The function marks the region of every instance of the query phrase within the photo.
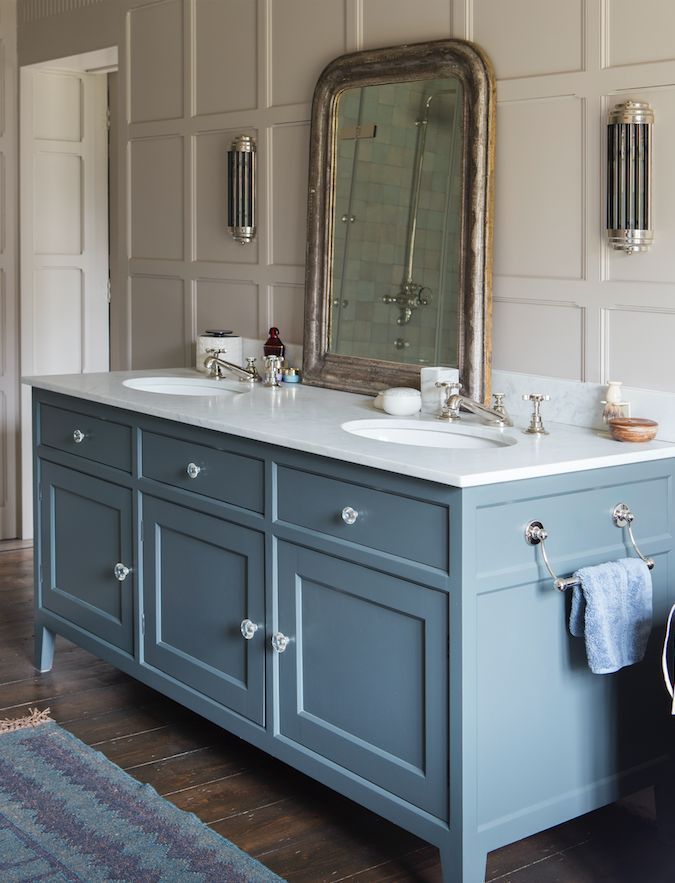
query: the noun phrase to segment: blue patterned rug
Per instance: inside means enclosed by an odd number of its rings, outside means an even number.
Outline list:
[[[103,883],[107,881],[137,881],[141,883],[265,883],[282,879],[200,822],[194,815],[183,812],[159,796],[150,786],[140,784],[107,759],[52,722],[41,722],[44,713],[22,722],[20,728],[0,724],[0,882],[25,883],[31,881]]]

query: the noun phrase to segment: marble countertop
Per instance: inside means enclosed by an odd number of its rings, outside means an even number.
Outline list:
[[[432,448],[390,443],[355,436],[341,428],[344,422],[363,419],[388,421],[397,420],[373,408],[372,397],[295,384],[285,384],[279,389],[230,381],[209,381],[201,373],[188,369],[26,377],[23,383],[58,393],[221,432],[458,487],[467,487],[675,457],[675,443],[658,441],[636,444],[620,443],[595,430],[545,421],[550,434],[542,437],[525,435],[523,425],[505,429],[489,427],[471,415],[462,416],[462,427],[480,427],[480,435],[517,442],[508,446],[474,450]],[[182,396],[146,392],[123,385],[125,379],[160,376],[200,378],[233,391],[231,396]],[[434,416],[422,414],[410,419],[426,424],[439,425]]]

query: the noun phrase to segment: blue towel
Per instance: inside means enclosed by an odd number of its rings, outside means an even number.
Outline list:
[[[597,674],[611,673],[642,660],[650,633],[652,620],[652,585],[650,571],[644,562],[636,558],[625,558],[619,560],[581,569],[574,574],[582,584],[573,588],[573,592],[569,624],[571,635],[585,638],[587,655],[590,670]]]

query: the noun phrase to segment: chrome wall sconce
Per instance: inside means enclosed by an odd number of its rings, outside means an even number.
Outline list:
[[[235,138],[228,153],[228,225],[235,240],[242,244],[249,244],[255,239],[256,231],[255,205],[256,199],[256,144],[251,136],[242,134]]]
[[[610,246],[630,254],[647,251],[653,242],[651,195],[652,143],[653,110],[648,103],[629,100],[609,110],[607,132],[607,231]]]

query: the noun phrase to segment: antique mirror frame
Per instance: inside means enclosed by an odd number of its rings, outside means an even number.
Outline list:
[[[374,392],[392,386],[420,386],[420,366],[339,354],[329,351],[330,337],[333,242],[337,130],[339,98],[346,89],[427,79],[457,77],[463,88],[463,192],[461,218],[458,367],[464,394],[482,402],[490,397],[492,217],[495,95],[494,79],[490,62],[479,47],[463,40],[444,40],[352,53],[337,58],[326,67],[318,80],[313,99],[311,126],[303,372],[305,383],[355,392]]]

